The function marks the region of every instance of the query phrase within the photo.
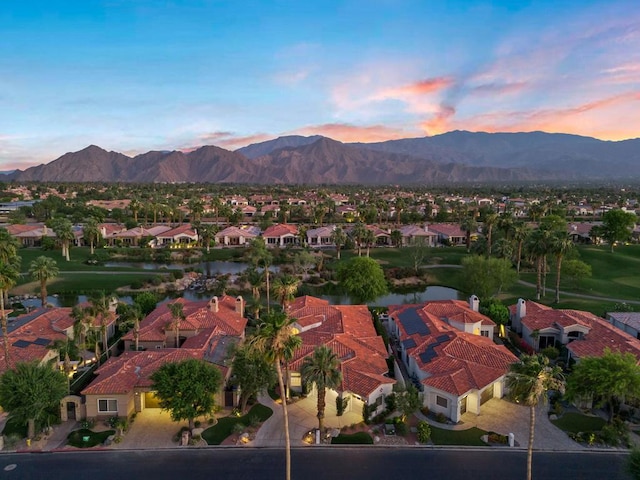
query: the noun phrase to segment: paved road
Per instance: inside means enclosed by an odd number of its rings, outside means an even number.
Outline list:
[[[206,479],[260,480],[284,477],[284,453],[281,449],[218,448],[160,451],[111,451],[0,455],[0,479],[28,479],[67,480],[71,478],[85,478],[93,480],[166,479],[187,478],[191,480]],[[407,448],[391,448],[308,447],[293,449],[292,479],[319,480],[347,478],[351,480],[391,479],[470,480],[523,479],[526,472],[526,451],[499,449],[494,450]],[[558,480],[580,480],[584,479],[631,480],[624,471],[625,454],[585,452],[580,453],[536,452],[534,456],[533,479]]]

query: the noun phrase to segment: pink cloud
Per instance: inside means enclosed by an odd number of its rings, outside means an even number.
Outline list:
[[[387,89],[379,93],[379,95],[387,98],[391,97],[402,98],[408,96],[416,96],[427,95],[439,92],[453,85],[455,80],[451,77],[435,77],[421,80],[398,87]]]
[[[406,138],[417,134],[418,132],[412,131],[380,125],[375,125],[363,126],[344,123],[331,123],[327,124],[308,126],[297,129],[292,133],[303,135],[323,135],[342,142],[375,142],[395,139]]]
[[[420,126],[427,135],[433,135],[443,133],[451,130],[451,121],[457,111],[454,107],[447,105],[441,105],[436,113],[432,117],[427,120],[422,122]]]
[[[215,131],[200,136],[198,140],[200,144],[211,144],[225,149],[232,150],[254,143],[260,142],[274,138],[273,135],[262,133],[247,135],[238,135],[232,132],[226,131]],[[200,147],[192,147],[192,148],[183,149],[183,151],[189,151]]]

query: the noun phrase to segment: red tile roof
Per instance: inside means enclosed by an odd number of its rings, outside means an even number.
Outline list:
[[[262,236],[266,238],[269,237],[281,237],[287,235],[298,235],[298,229],[296,225],[288,224],[277,224],[269,227],[264,231]]]
[[[368,308],[364,305],[346,306],[330,305],[328,301],[310,296],[305,296],[297,298],[287,306],[287,312],[301,326],[311,326],[317,323],[321,325],[299,333],[303,344],[295,353],[289,365],[290,370],[299,370],[305,357],[311,354],[316,346],[326,345],[339,357],[343,376],[342,390],[349,391],[366,398],[382,385],[395,383],[396,381],[385,376],[389,372],[386,360],[388,354],[383,341],[376,333]]]
[[[466,302],[454,300],[444,300],[415,305],[389,306],[389,314],[396,322],[400,330],[400,342],[413,340],[413,347],[409,341],[403,345],[409,356],[412,357],[419,369],[427,374],[421,383],[446,392],[460,396],[473,389],[481,390],[506,374],[509,368],[517,359],[506,347],[496,344],[489,338],[460,331],[449,325],[447,318],[461,323],[478,322],[485,324],[485,316],[471,310]],[[402,322],[397,320],[399,315],[407,309],[414,309],[421,322],[427,327],[426,332],[409,334]]]

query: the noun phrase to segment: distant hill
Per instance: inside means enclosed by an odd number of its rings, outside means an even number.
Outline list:
[[[583,179],[604,179],[636,177],[640,176],[640,139],[636,139],[613,142],[599,140],[594,138],[567,134],[552,134],[541,132],[515,133],[494,133],[454,131],[431,137],[404,139],[358,145],[363,147],[391,153],[400,153],[428,159],[438,162],[452,162],[478,166],[521,168],[565,174]]]
[[[248,158],[252,159],[267,155],[276,150],[287,147],[301,147],[315,142],[323,137],[319,135],[309,136],[290,135],[263,142],[252,144],[241,148],[235,151],[242,154]]]
[[[537,132],[525,133],[478,133],[456,131],[436,136],[371,143],[346,144],[321,136],[288,136],[248,146],[233,152],[214,146],[205,146],[187,153],[179,151],[151,151],[132,158],[117,152],[109,152],[93,145],[80,151],[66,154],[47,164],[12,173],[6,177],[17,181],[190,182],[272,184],[434,184],[468,182],[577,181],[640,178],[640,139],[613,142],[572,135]]]

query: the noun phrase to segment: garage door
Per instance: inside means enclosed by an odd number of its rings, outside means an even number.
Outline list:
[[[144,394],[145,398],[145,408],[161,408],[160,404],[159,403],[159,399],[156,397],[155,392],[147,392]]]
[[[494,397],[494,387],[495,386],[491,385],[484,390],[481,395],[481,404],[482,404]]]

